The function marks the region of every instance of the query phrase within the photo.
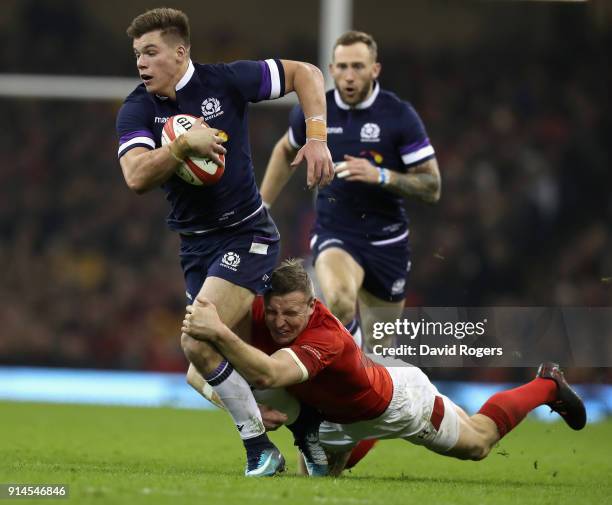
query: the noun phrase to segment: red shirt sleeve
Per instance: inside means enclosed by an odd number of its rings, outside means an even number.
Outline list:
[[[308,372],[308,379],[315,377],[322,370],[333,362],[336,358],[340,356],[344,348],[344,343],[340,336],[338,327],[329,321],[322,321],[321,323],[312,328],[307,328],[290,347],[290,348],[305,367]]]

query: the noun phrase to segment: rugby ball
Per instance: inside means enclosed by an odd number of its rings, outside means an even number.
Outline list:
[[[224,173],[224,167],[218,165],[208,158],[204,157],[188,157],[184,161],[176,170],[176,175],[188,183],[194,185],[211,185],[217,183]],[[198,119],[194,116],[186,114],[181,114],[169,117],[163,128],[161,140],[162,145],[167,145],[179,136],[190,130]],[[220,159],[224,162],[224,155],[220,155]],[[209,127],[205,122],[204,126]]]

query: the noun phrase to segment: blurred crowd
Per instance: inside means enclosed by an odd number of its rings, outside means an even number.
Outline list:
[[[608,102],[610,71],[604,56],[611,37],[592,38],[575,33],[543,49],[528,51],[524,45],[480,46],[468,50],[419,52],[402,47],[381,47],[382,85],[412,102],[422,117],[436,150],[443,179],[442,199],[436,206],[408,201],[413,257],[408,306],[610,306],[612,301],[612,178],[609,142],[612,116]],[[0,141],[0,265],[0,364],[13,364],[180,371],[187,366],[179,347],[179,329],[185,303],[183,281],[178,262],[178,238],[163,227],[167,206],[160,190],[138,197],[126,188],[116,157],[115,115],[121,103],[0,99],[7,119]],[[308,236],[313,217],[312,200],[303,172],[296,175],[272,211],[283,238],[283,256],[308,256]],[[259,182],[273,145],[286,129],[288,109],[256,106],[251,113],[251,142]],[[511,378],[512,371],[465,371],[461,376]],[[56,56],[51,53],[36,63],[50,71]],[[50,35],[41,30],[41,48]],[[585,381],[594,373],[582,370]]]

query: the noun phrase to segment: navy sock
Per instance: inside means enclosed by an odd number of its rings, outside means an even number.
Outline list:
[[[272,443],[269,439],[266,433],[264,433],[255,437],[243,440],[243,444],[245,448],[247,455],[247,459],[250,465],[257,462],[263,450],[274,447]]]

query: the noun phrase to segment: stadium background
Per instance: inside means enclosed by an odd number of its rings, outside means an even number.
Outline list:
[[[609,56],[612,37],[612,4],[603,0],[587,3],[473,2],[379,2],[353,1],[353,27],[372,33],[378,41],[383,85],[413,103],[422,116],[438,155],[443,181],[442,199],[435,207],[409,201],[414,257],[407,304],[434,306],[609,306],[612,299],[612,215],[610,156]],[[6,125],[0,139],[0,265],[0,359],[5,387],[21,366],[106,370],[180,372],[187,366],[178,344],[178,329],[184,309],[184,288],[177,258],[178,238],[163,228],[166,204],[159,190],[138,198],[125,187],[116,158],[115,116],[122,100],[19,98],[8,93],[0,97]],[[47,0],[5,0],[0,15],[0,66],[2,74],[135,77],[135,69],[130,42],[123,31],[133,16],[154,5],[146,2]],[[204,62],[279,57],[318,62],[319,6],[314,2],[265,1],[265,5],[246,1],[229,2],[211,12],[200,1],[163,2],[187,11],[192,23],[193,60]],[[311,193],[306,190],[304,173],[296,175],[272,212],[282,234],[283,256],[308,256],[308,235],[313,216]],[[273,145],[287,127],[288,106],[255,106],[251,113],[251,142],[259,182]],[[433,378],[499,382],[521,380],[534,371],[510,369],[431,370]],[[573,381],[608,384],[612,379],[610,369],[575,369],[571,371]]]

